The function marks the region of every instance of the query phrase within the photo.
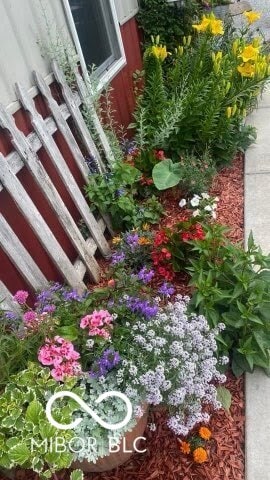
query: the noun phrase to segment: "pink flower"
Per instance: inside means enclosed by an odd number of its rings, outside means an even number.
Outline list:
[[[37,313],[33,311],[27,311],[29,312],[25,312],[23,316],[23,321],[27,324],[31,324],[33,322],[37,321]]]
[[[21,305],[25,304],[27,299],[29,295],[28,291],[18,290],[13,297],[14,300]]]
[[[86,315],[86,316],[82,318],[80,324],[80,328],[84,329],[89,326],[91,318],[91,315]]]
[[[66,379],[65,378],[79,375],[81,372],[81,367],[79,363],[77,362],[66,362],[56,367],[51,371],[51,373],[53,378],[57,381],[63,381]]]
[[[56,380],[62,381],[65,377],[69,376],[73,376],[81,373],[81,365],[76,361],[80,358],[80,354],[74,350],[73,344],[69,341],[64,340],[63,337],[55,336],[53,340],[46,339],[46,344],[40,348],[38,355],[39,362],[44,365],[53,366],[52,375]]]

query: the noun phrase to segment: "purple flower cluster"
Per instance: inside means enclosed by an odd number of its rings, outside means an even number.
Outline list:
[[[125,260],[125,256],[124,252],[116,252],[112,254],[111,261],[112,265],[116,265],[123,262]]]
[[[130,296],[126,296],[125,303],[129,310],[130,310],[134,313],[136,313],[143,316],[147,319],[149,319],[157,315],[159,309],[158,305],[152,304],[151,303],[151,302],[147,300],[143,300],[140,298]]]
[[[94,363],[90,372],[90,376],[93,378],[98,378],[105,375],[120,363],[121,359],[121,358],[118,352],[116,352],[112,349],[108,349],[103,352],[103,353],[99,360]]]
[[[133,233],[128,233],[125,238],[126,243],[130,246],[131,250],[132,251],[136,250],[135,249],[138,245],[139,235],[135,232]]]
[[[167,297],[169,297],[175,293],[175,288],[170,284],[166,282],[164,282],[161,286],[158,291],[158,293]]]
[[[137,275],[138,279],[142,281],[144,284],[148,284],[152,280],[155,275],[155,274],[154,270],[149,270],[145,267],[143,267],[138,273]]]
[[[86,291],[86,293],[80,296],[77,291],[69,288],[65,287],[59,283],[55,283],[39,293],[37,296],[35,305],[38,312],[41,313],[52,313],[56,310],[56,305],[61,304],[64,302],[74,302],[72,301],[81,302],[89,295],[90,292]]]

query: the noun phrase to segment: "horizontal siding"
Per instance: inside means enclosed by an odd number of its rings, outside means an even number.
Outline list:
[[[133,17],[138,11],[138,0],[115,0],[115,4],[120,25],[122,25]]]
[[[13,84],[17,81],[21,82],[29,90],[34,83],[32,77],[32,71],[35,69],[41,73],[44,77],[50,73],[49,63],[47,59],[42,56],[42,46],[48,44],[48,34],[46,26],[46,20],[41,5],[43,5],[50,27],[50,33],[54,39],[56,36],[56,29],[65,38],[70,39],[61,0],[6,0],[0,2],[0,16],[1,20],[0,37],[0,42],[1,46],[0,53],[1,74],[0,79],[0,102],[6,106],[15,101],[16,97]]]

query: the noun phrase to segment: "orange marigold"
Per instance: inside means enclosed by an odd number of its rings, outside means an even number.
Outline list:
[[[195,462],[200,464],[205,462],[208,460],[208,456],[206,450],[200,446],[193,451],[193,457]]]
[[[190,443],[184,441],[180,441],[180,445],[179,447],[181,452],[185,454],[189,454],[191,450]]]
[[[212,434],[211,430],[206,427],[200,427],[199,431],[199,435],[202,439],[207,440],[209,440],[211,438]]]

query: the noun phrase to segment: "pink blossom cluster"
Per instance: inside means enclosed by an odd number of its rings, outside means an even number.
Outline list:
[[[111,338],[110,332],[109,331],[112,327],[113,316],[106,310],[95,310],[92,314],[86,316],[81,319],[80,326],[83,329],[89,328],[89,336],[100,336],[108,340]]]
[[[23,290],[19,290],[14,294],[13,298],[17,303],[21,305],[25,304],[27,299],[29,295],[29,292]]]
[[[53,340],[46,339],[46,344],[39,349],[38,358],[42,365],[47,366],[52,366],[54,367],[51,372],[53,378],[57,381],[63,381],[67,377],[79,375],[81,372],[81,364],[77,361],[80,357],[80,354],[74,350],[74,345],[69,341],[67,341],[62,338],[56,335]]]

